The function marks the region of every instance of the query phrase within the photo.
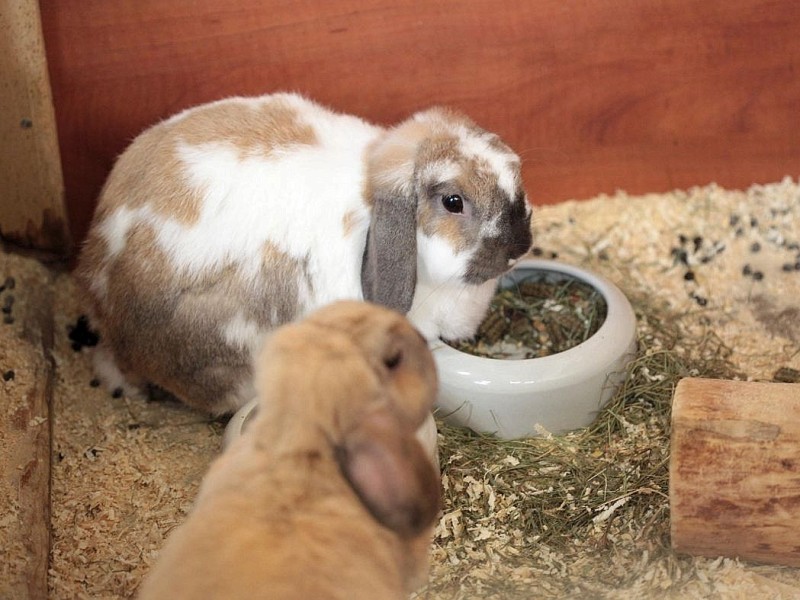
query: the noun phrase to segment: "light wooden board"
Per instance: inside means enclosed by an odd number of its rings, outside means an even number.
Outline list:
[[[69,251],[69,236],[64,201],[64,190],[51,94],[40,22],[39,4],[34,0],[0,0],[0,125],[0,237],[22,246],[60,253]]]

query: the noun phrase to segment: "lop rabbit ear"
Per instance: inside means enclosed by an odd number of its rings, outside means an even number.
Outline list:
[[[362,264],[361,279],[364,298],[406,314],[411,309],[416,283],[417,254],[416,241],[416,202],[413,196],[387,190],[380,190],[373,195],[373,210]]]
[[[370,413],[346,436],[343,444],[338,450],[339,463],[344,475],[359,498],[376,520],[399,535],[405,537],[415,536],[431,525],[440,508],[440,481],[431,461],[422,448],[413,431],[409,431],[386,406]]]

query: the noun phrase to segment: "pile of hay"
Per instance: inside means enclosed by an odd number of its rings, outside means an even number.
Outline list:
[[[674,387],[681,378],[691,376],[742,378],[729,361],[731,352],[712,333],[688,347],[678,347],[683,336],[680,316],[656,313],[642,300],[635,305],[640,327],[639,355],[629,367],[626,381],[590,427],[564,435],[506,442],[442,424],[439,432],[445,496],[445,512],[436,532],[434,577],[425,597],[448,597],[469,598],[594,597],[631,584],[642,573],[631,568],[630,560],[659,560],[669,556],[668,464],[670,405]],[[675,559],[670,575],[677,575],[689,562]],[[670,584],[680,585],[678,576]]]

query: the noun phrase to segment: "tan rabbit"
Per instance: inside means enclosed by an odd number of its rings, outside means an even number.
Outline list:
[[[170,535],[159,559],[140,589],[140,598],[309,599],[376,600],[404,598],[426,580],[432,527],[440,506],[440,479],[414,434],[431,410],[437,387],[435,367],[425,339],[397,312],[365,302],[341,301],[316,311],[301,321],[278,328],[267,340],[256,366],[260,405],[253,422],[211,466],[187,521]]]

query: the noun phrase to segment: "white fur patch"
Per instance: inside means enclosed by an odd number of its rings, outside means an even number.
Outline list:
[[[127,234],[130,228],[137,219],[137,215],[132,211],[123,206],[116,210],[103,221],[98,226],[97,230],[107,245],[109,259],[112,259],[125,248]]]
[[[516,171],[519,165],[519,158],[514,154],[499,151],[490,145],[485,136],[478,136],[466,134],[461,134],[459,148],[466,157],[481,159],[487,161],[491,169],[495,173],[500,189],[507,194],[510,200],[514,200],[517,188],[517,182]]]
[[[434,341],[441,337],[447,340],[454,340],[472,336],[484,318],[496,288],[497,279],[493,279],[479,285],[453,284],[432,285],[425,283],[418,284],[413,304],[408,314],[409,319],[429,341]]]
[[[482,222],[480,232],[482,238],[492,237],[496,237],[500,235],[500,224],[499,224],[501,215],[498,214],[488,221]]]
[[[484,317],[496,287],[496,279],[477,285],[464,284],[463,279],[474,251],[457,252],[442,238],[435,236],[427,236],[418,231],[417,239],[418,251],[418,279],[413,302],[407,318],[431,341],[440,337],[447,339],[457,339],[473,335]]]
[[[101,344],[95,348],[92,356],[93,362],[93,369],[95,374],[109,391],[113,391],[118,389],[122,389],[125,396],[129,398],[143,397],[142,391],[137,387],[129,383],[118,367],[111,352],[106,347]]]
[[[425,181],[429,181],[433,183],[444,183],[456,179],[461,173],[461,169],[456,162],[449,160],[438,161],[425,165],[420,174],[421,178]]]
[[[467,270],[469,262],[473,252],[458,252],[443,238],[436,236],[427,236],[419,230],[417,234],[418,270],[418,278],[420,282],[434,285],[447,283],[452,284],[459,283],[463,278]]]
[[[261,329],[257,323],[251,320],[246,319],[242,312],[238,312],[233,318],[222,326],[222,334],[226,342],[231,346],[251,350],[255,347],[262,333]]]

